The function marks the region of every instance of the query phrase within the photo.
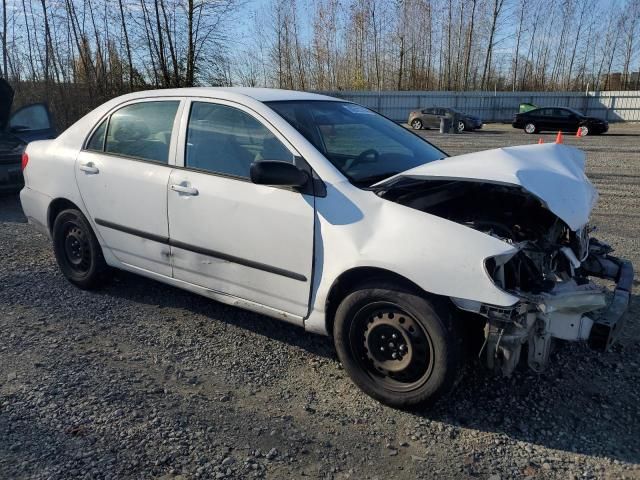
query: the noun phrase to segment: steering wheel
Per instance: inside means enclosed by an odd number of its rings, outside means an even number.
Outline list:
[[[374,149],[367,149],[359,154],[356,158],[350,160],[345,163],[344,169],[347,170],[361,163],[367,162],[369,163],[376,162],[379,158],[380,155],[378,151]]]

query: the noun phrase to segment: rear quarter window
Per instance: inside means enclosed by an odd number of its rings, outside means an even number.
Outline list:
[[[106,133],[108,119],[105,119],[94,132],[86,146],[86,150],[101,152],[104,150],[104,144]]]

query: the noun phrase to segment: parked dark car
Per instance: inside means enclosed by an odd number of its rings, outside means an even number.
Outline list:
[[[413,129],[434,128],[439,128],[441,117],[448,116],[457,120],[456,127],[458,132],[469,131],[482,128],[482,120],[476,116],[469,115],[454,108],[442,107],[431,107],[420,110],[410,112],[408,123]]]
[[[535,109],[515,115],[512,124],[514,128],[524,129],[525,133],[532,134],[542,131],[562,131],[575,133],[579,128],[581,131],[581,135],[598,134],[607,132],[609,127],[608,122],[594,117],[588,117],[577,111],[570,108],[556,107],[546,107]]]
[[[14,94],[13,89],[5,80],[0,78],[0,193],[18,191],[24,184],[21,166],[22,153],[30,141],[56,138],[56,134],[48,107],[43,103],[30,104],[22,107],[10,115]]]

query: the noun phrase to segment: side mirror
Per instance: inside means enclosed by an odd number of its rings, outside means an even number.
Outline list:
[[[277,161],[265,160],[253,162],[250,167],[250,176],[253,183],[258,184],[276,186],[303,187],[308,182],[309,178],[308,174],[291,163],[283,161]]]

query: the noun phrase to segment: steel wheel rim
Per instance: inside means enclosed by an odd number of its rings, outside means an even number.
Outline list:
[[[459,132],[463,132],[465,129],[465,127],[464,122],[460,121],[458,123],[458,130]]]
[[[431,377],[434,367],[434,349],[431,337],[425,328],[409,312],[390,302],[375,302],[360,309],[354,316],[349,333],[349,345],[353,355],[358,364],[371,380],[382,385],[386,389],[397,392],[409,392],[421,387]]]
[[[528,133],[534,133],[535,131],[535,126],[532,124],[527,124],[525,127],[525,131]]]
[[[73,222],[69,222],[64,228],[63,247],[66,263],[70,268],[79,273],[87,273],[91,265],[91,246],[86,232],[79,226]]]
[[[422,122],[419,120],[414,120],[412,123],[412,127],[415,129],[420,129],[422,126]]]
[[[586,126],[579,126],[580,130],[581,136],[587,136],[589,133],[589,128]]]

